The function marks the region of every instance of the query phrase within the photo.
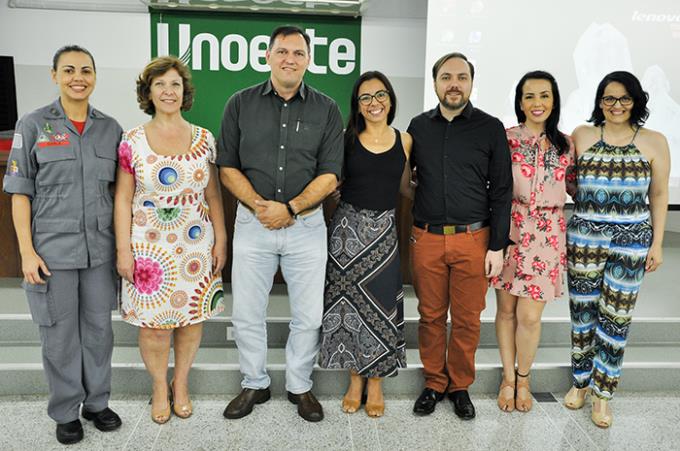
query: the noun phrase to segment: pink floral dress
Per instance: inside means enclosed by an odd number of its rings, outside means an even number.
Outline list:
[[[121,316],[128,323],[142,327],[169,329],[202,322],[223,310],[223,290],[221,276],[212,274],[212,251],[214,235],[204,194],[210,177],[210,164],[215,162],[214,138],[208,130],[192,125],[192,144],[188,153],[172,156],[157,155],[149,146],[143,126],[124,132],[118,153],[120,168],[135,176],[135,192],[132,204],[131,246],[135,261],[134,285],[123,279],[121,290]]]
[[[491,287],[504,290],[515,296],[528,297],[537,301],[550,301],[563,295],[563,274],[566,268],[566,223],[563,212],[567,191],[571,192],[575,182],[574,162],[575,156],[573,143],[568,136],[569,152],[558,156],[558,150],[543,134],[537,138],[526,126],[522,124],[506,130],[511,154],[514,184],[511,217],[510,238],[515,244],[508,247],[501,276],[491,279]]]

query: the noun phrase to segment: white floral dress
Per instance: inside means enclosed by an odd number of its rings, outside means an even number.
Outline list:
[[[210,164],[214,163],[216,154],[213,136],[207,129],[192,125],[192,141],[190,151],[186,154],[166,156],[155,153],[149,145],[142,125],[124,133],[119,149],[119,166],[135,177],[135,192],[132,205],[131,245],[135,263],[134,285],[123,279],[120,292],[122,318],[128,323],[142,327],[169,329],[202,322],[223,310],[223,291],[221,275],[212,275],[212,251],[214,235],[204,194],[210,177]]]

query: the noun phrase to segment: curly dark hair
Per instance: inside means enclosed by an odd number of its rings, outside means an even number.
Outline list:
[[[649,115],[649,111],[647,107],[649,96],[643,89],[639,80],[632,73],[625,71],[615,71],[605,76],[598,86],[596,93],[593,110],[590,118],[587,122],[591,122],[596,126],[602,125],[605,121],[604,114],[600,103],[606,88],[610,83],[615,82],[621,83],[624,87],[629,96],[633,99],[633,106],[629,120],[630,124],[639,127],[644,125]]]
[[[164,74],[170,70],[175,69],[182,79],[183,85],[183,95],[181,109],[183,111],[189,111],[193,105],[194,87],[191,80],[191,73],[187,66],[179,59],[173,56],[161,56],[154,59],[148,63],[140,75],[137,80],[137,100],[140,108],[146,113],[153,116],[155,113],[155,108],[150,97],[151,84],[154,79]]]

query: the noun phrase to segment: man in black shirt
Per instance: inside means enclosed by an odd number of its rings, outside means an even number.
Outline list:
[[[461,53],[450,53],[439,59],[433,67],[434,86],[439,100],[437,107],[414,118],[407,129],[414,139],[411,162],[417,169],[418,182],[413,210],[414,222],[411,240],[411,250],[414,285],[419,302],[419,345],[426,387],[414,405],[414,412],[423,415],[430,414],[447,391],[458,416],[464,419],[474,419],[475,411],[467,391],[475,376],[474,358],[480,335],[480,315],[484,307],[489,278],[499,274],[503,264],[503,251],[508,243],[512,190],[511,161],[504,128],[499,120],[473,107],[469,100],[474,76],[474,66]],[[447,347],[447,313],[450,308],[452,328]]]
[[[304,84],[303,76],[310,61],[310,37],[297,27],[283,26],[272,33],[266,57],[272,73],[269,80],[234,94],[226,105],[218,143],[218,159],[221,181],[239,201],[234,229],[232,279],[234,336],[238,348],[243,390],[225,409],[224,416],[231,419],[240,418],[250,414],[255,404],[266,402],[270,397],[270,379],[266,369],[267,336],[266,331],[266,314],[269,294],[279,264],[287,284],[292,316],[286,350],[286,386],[289,400],[298,406],[299,415],[309,421],[321,421],[324,412],[311,391],[311,375],[318,350],[323,307],[323,294],[327,253],[325,224],[320,202],[335,189],[342,168],[343,150],[342,121],[338,107],[332,99]]]

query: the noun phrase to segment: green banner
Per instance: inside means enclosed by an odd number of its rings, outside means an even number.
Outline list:
[[[360,74],[360,44],[361,18],[297,15],[282,15],[172,11],[151,11],[151,36],[152,56],[170,54],[180,57],[191,70],[196,92],[192,110],[185,113],[186,120],[210,129],[217,137],[225,103],[234,92],[268,79],[270,70],[264,59],[270,33],[278,26],[286,24],[295,25],[305,30],[311,37],[311,62],[304,79],[307,84],[323,92],[336,100],[345,118],[349,112],[349,98],[353,84]]]

